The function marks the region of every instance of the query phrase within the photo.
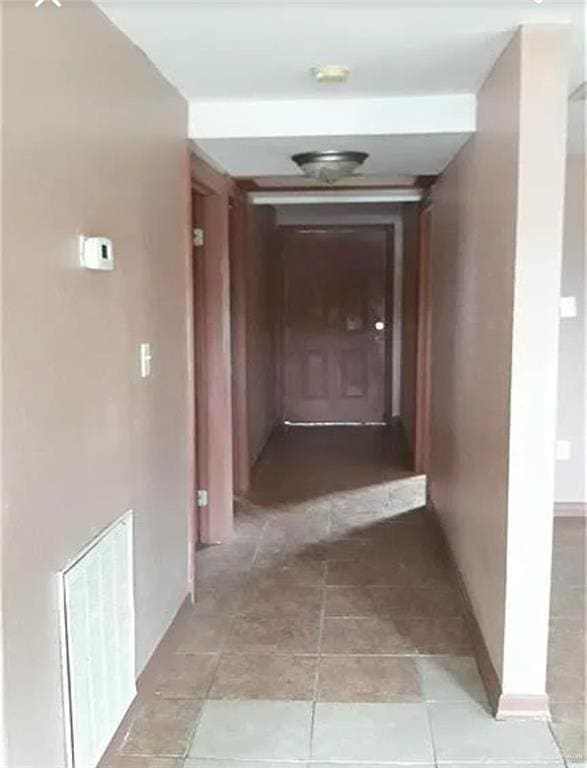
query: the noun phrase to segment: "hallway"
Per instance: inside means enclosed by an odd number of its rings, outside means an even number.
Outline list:
[[[456,593],[434,528],[424,510],[424,481],[404,470],[398,437],[384,428],[291,428],[275,434],[256,468],[252,493],[238,502],[238,533],[233,543],[198,552],[198,602],[181,612],[142,678],[138,699],[101,766],[108,768],[233,768],[241,760],[258,761],[267,768],[286,762],[443,766],[488,765],[564,766],[548,725],[538,722],[497,722],[490,716]]]
[[[197,0],[193,2],[131,2],[0,2],[3,49],[3,125],[2,342],[0,514],[0,765],[9,768],[461,768],[585,768],[585,621],[584,524],[555,520],[555,568],[551,558],[554,516],[587,516],[585,200],[586,16],[582,2],[455,0]]]

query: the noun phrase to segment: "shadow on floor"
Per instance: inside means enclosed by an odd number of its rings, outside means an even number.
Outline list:
[[[416,765],[420,767],[501,764],[550,768],[564,764],[546,723],[498,723],[492,718],[475,662],[459,596],[453,583],[439,535],[425,509],[425,478],[408,472],[394,431],[377,429],[293,429],[276,433],[257,466],[252,492],[237,502],[236,536],[232,542],[197,552],[197,604],[184,605],[142,679],[138,700],[112,747],[109,767],[139,768],[178,768],[192,768],[210,768],[210,760],[223,760],[222,768],[239,768],[239,760],[273,761],[267,766],[309,763]]]
[[[253,471],[252,486],[247,498],[265,505],[315,500],[333,493],[353,489],[357,490],[411,476],[409,454],[400,425],[395,424],[385,427],[281,427],[274,431]]]

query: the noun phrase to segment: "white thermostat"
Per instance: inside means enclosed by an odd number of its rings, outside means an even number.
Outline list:
[[[96,270],[113,270],[114,266],[113,251],[112,240],[102,237],[88,237],[80,236],[80,265],[86,268]]]

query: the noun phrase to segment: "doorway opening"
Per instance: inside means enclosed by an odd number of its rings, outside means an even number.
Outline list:
[[[284,430],[338,428],[339,439],[352,440],[357,429],[376,428],[394,441],[393,455],[404,454],[404,467],[421,474],[425,472],[429,364],[428,329],[428,211],[421,202],[390,206],[374,204],[282,206],[278,203],[243,206],[246,217],[246,247],[232,262],[233,363],[242,371],[246,365],[245,383],[239,385],[241,408],[246,404],[246,418],[235,421],[235,444],[246,443],[247,455],[235,470],[236,486],[241,493],[249,488],[250,476],[271,437]],[[238,435],[246,421],[246,440]],[[235,414],[238,399],[233,391]],[[239,375],[233,368],[233,384]],[[380,441],[389,448],[390,439]],[[239,348],[247,350],[239,358]]]
[[[232,186],[229,178],[218,172],[196,155],[192,155],[190,168],[192,215],[192,262],[193,294],[195,435],[194,446],[196,483],[194,505],[195,524],[191,525],[190,552],[199,544],[214,544],[229,540],[233,531],[233,465],[232,446],[234,433],[231,394],[231,303],[229,277],[229,203]]]
[[[195,414],[196,500],[194,544],[215,544],[232,538],[236,500],[248,493],[261,457],[271,450],[271,440],[300,429],[336,428],[336,440],[306,436],[309,454],[324,441],[320,464],[328,461],[328,447],[343,441],[380,447],[384,461],[394,468],[402,455],[401,469],[422,474],[425,470],[425,449],[428,351],[427,342],[427,215],[422,203],[306,205],[257,204],[238,183],[214,170],[196,155],[191,164],[193,234]],[[379,435],[374,439],[358,435],[368,429]]]

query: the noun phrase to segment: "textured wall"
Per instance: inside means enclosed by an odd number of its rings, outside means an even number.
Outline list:
[[[6,733],[9,766],[54,768],[65,765],[59,650],[58,573],[93,536],[128,509],[135,510],[135,583],[137,614],[137,666],[140,671],[186,594],[187,507],[191,490],[187,484],[185,277],[185,251],[187,220],[185,169],[187,111],[185,102],[144,57],[91,3],[65,3],[59,11],[49,3],[35,10],[32,3],[4,3],[3,46],[3,233],[2,250],[3,368],[3,543],[2,562],[4,622]],[[108,235],[114,242],[116,269],[110,273],[89,272],[78,267],[78,236],[83,233]],[[142,340],[153,344],[153,376],[145,381],[138,376],[137,347]]]
[[[468,589],[483,634],[506,694],[544,694],[552,528],[555,380],[557,352],[557,309],[561,258],[564,143],[568,40],[564,26],[523,26],[502,54],[479,93],[477,132],[447,169],[435,191],[432,219],[432,418],[430,489]]]
[[[560,334],[558,392],[558,415],[557,438],[571,442],[571,460],[556,463],[556,501],[566,503],[587,503],[586,409],[587,395],[586,367],[587,341],[587,307],[586,303],[587,277],[585,228],[586,206],[585,181],[585,154],[574,154],[568,156],[565,207],[565,227],[561,295],[566,296],[575,296],[577,301],[577,318],[561,319]]]
[[[517,191],[519,71],[517,50],[511,46],[497,63],[479,96],[479,121],[477,134],[470,140],[444,174],[435,189],[432,216],[432,371],[430,493],[442,518],[496,669],[501,670],[504,624],[510,364]]]
[[[253,465],[263,448],[276,422],[278,411],[276,399],[276,275],[279,257],[276,249],[275,226],[275,210],[268,206],[252,206],[249,211],[249,246],[247,256],[247,353],[249,444],[250,460]]]
[[[419,274],[419,228],[418,205],[404,205],[403,224],[403,268],[402,272],[401,375],[401,420],[412,456],[415,447],[416,411],[417,340],[418,324]]]

